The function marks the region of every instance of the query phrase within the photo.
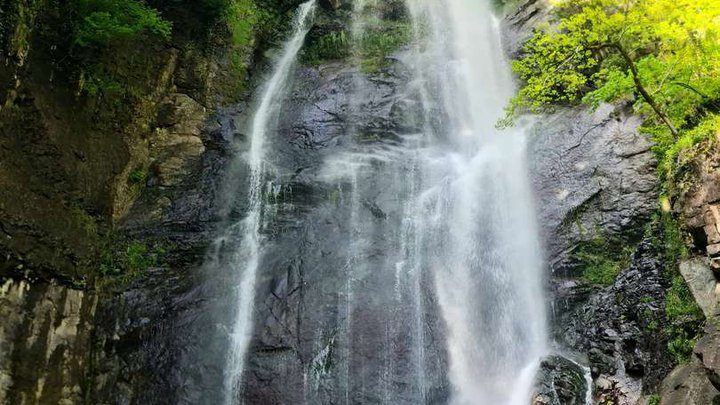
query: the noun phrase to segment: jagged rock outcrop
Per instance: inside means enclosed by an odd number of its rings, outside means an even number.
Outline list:
[[[691,234],[696,248],[705,251],[710,258],[713,269],[720,272],[720,185],[720,164],[720,152],[716,142],[708,141],[700,143],[683,154],[679,159],[684,166],[680,172],[676,174],[673,180],[674,186],[672,190],[673,206],[674,211],[680,215],[684,226]]]
[[[649,240],[639,244],[631,259],[629,267],[621,272],[613,284],[593,295],[577,309],[559,316],[559,324],[564,325],[557,337],[571,348],[587,354],[592,374],[596,382],[595,390],[596,396],[601,399],[608,395],[623,403],[634,403],[646,392],[653,392],[672,367],[673,359],[666,350],[667,340],[663,333],[666,324],[664,312],[665,290],[661,262],[656,249]]]
[[[562,356],[552,355],[542,360],[536,386],[536,392],[532,400],[532,405],[587,405],[588,382],[586,379],[585,370],[576,363]]]
[[[0,288],[0,403],[21,405],[40,404],[78,404],[83,402],[89,361],[87,352],[92,340],[92,330],[88,326],[94,316],[97,298],[83,291],[52,284],[34,285],[26,281],[4,280]]]

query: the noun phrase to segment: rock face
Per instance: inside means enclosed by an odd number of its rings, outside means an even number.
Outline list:
[[[267,229],[269,251],[263,264],[262,279],[257,289],[255,335],[248,358],[245,382],[245,398],[251,403],[332,403],[346,394],[360,403],[419,403],[416,369],[411,353],[413,336],[396,336],[392,322],[411,322],[410,309],[398,304],[386,285],[395,282],[394,277],[368,273],[376,263],[379,269],[397,244],[390,230],[398,228],[402,217],[393,203],[404,191],[389,186],[396,181],[381,175],[369,177],[366,170],[354,183],[368,199],[359,203],[362,208],[356,212],[347,196],[352,192],[350,180],[337,177],[348,171],[342,164],[353,164],[353,154],[379,154],[405,142],[403,136],[412,133],[413,98],[407,85],[410,76],[400,62],[386,71],[368,75],[340,65],[328,65],[317,68],[299,68],[294,81],[295,85],[281,115],[280,132],[273,142],[273,162],[277,171],[276,182],[284,192],[277,204],[274,224]],[[423,327],[425,338],[424,388],[437,402],[447,395],[447,382],[444,375],[446,356],[440,335],[443,329],[438,316],[428,316]],[[347,258],[352,256],[347,243],[338,243],[336,235],[353,235],[351,215],[358,215],[357,221],[374,229],[374,239],[368,241],[370,268],[355,275],[352,305],[347,306]],[[421,297],[425,308],[433,309],[432,296]],[[385,164],[370,157],[368,163],[381,169]],[[384,330],[396,340],[385,341],[378,330]],[[350,354],[336,347],[352,347]],[[410,330],[406,325],[398,325],[397,330]],[[408,313],[406,321],[397,313]]]
[[[655,249],[649,241],[640,244],[631,259],[630,266],[621,272],[614,284],[591,296],[588,301],[575,311],[559,316],[559,324],[564,325],[558,335],[567,345],[588,355],[592,375],[598,382],[595,388],[596,396],[602,398],[609,396],[619,398],[620,403],[633,403],[639,399],[643,392],[653,392],[672,367],[673,359],[666,350],[667,342],[662,332],[665,326],[664,311],[665,289],[663,285],[662,268]]]
[[[537,386],[537,390],[532,401],[532,405],[587,405],[587,396],[589,388],[584,369],[572,361],[560,356],[550,356],[541,362]]]
[[[543,118],[532,130],[534,136],[531,148],[534,164],[532,171],[539,213],[547,253],[553,273],[560,276],[577,275],[570,256],[579,242],[589,240],[600,234],[630,239],[637,238],[657,206],[655,163],[649,139],[637,132],[641,119],[619,112],[611,105],[602,105],[595,112],[582,108],[561,111]]]
[[[87,325],[94,315],[97,298],[82,291],[50,284],[34,287],[29,282],[6,280],[0,287],[0,372],[0,403],[22,405],[51,403],[62,404],[82,404],[88,365],[87,351],[91,344],[91,330]]]
[[[710,258],[713,269],[720,270],[720,188],[720,168],[717,163],[720,159],[720,152],[714,142],[703,142],[686,153],[695,156],[687,163],[685,168],[674,181],[677,185],[673,192],[675,199],[673,208],[681,217],[686,227],[692,235],[695,245],[698,249],[705,250]]]
[[[700,257],[696,257],[681,261],[679,268],[681,273],[692,293],[695,300],[703,312],[707,319],[715,319],[718,315],[718,301],[720,297],[718,293],[718,283],[707,259]]]
[[[599,289],[585,285],[580,278],[584,269],[575,255],[582,246],[597,237],[610,238],[617,246],[635,246],[642,238],[643,228],[657,208],[657,185],[656,163],[649,139],[637,131],[642,119],[626,112],[619,106],[602,105],[594,111],[585,107],[561,108],[530,123],[532,136],[530,145],[531,171],[548,262],[552,275],[550,281],[553,293],[553,335],[565,347],[587,357],[594,381],[595,400],[613,403],[635,403],[644,394],[654,392],[662,379],[672,367],[673,360],[666,352],[666,342],[663,337],[665,288],[658,254],[647,240],[638,245],[628,268],[624,269],[611,286]],[[506,50],[513,58],[521,54],[520,45],[536,25],[552,19],[547,1],[525,1],[506,18],[504,27]]]
[[[550,18],[550,12],[551,8],[548,0],[527,0],[522,2],[505,17],[503,28],[503,41],[507,55],[514,59],[521,55],[523,42],[531,35],[533,30],[538,24],[547,22]]]
[[[232,314],[232,305],[204,275],[209,269],[201,264],[221,218],[240,219],[245,213],[246,168],[229,158],[245,151],[249,143],[243,132],[251,112],[242,104],[212,113],[204,107],[212,97],[204,88],[195,88],[193,54],[162,53],[157,88],[141,131],[131,140],[88,135],[88,127],[72,127],[56,116],[76,117],[75,111],[47,107],[64,104],[71,94],[45,94],[44,81],[25,80],[46,68],[25,50],[18,50],[11,74],[0,68],[2,80],[28,69],[31,74],[1,92],[19,105],[20,113],[2,109],[0,119],[12,114],[12,125],[0,127],[0,163],[0,193],[0,254],[11,257],[0,265],[0,275],[24,276],[28,267],[44,276],[74,279],[78,262],[97,254],[95,238],[84,237],[94,227],[106,226],[99,217],[113,218],[130,239],[161,240],[173,246],[165,266],[154,268],[121,290],[110,294],[90,294],[69,283],[4,281],[0,296],[0,402],[25,404],[46,403],[219,403],[227,350],[220,320],[208,315],[207,309]],[[417,112],[400,51],[391,69],[368,76],[339,63],[299,68],[272,141],[275,192],[267,195],[277,215],[262,233],[270,241],[257,289],[255,325],[243,389],[249,404],[330,403],[345,393],[363,404],[383,402],[386,389],[398,394],[391,403],[418,403],[407,341],[418,337],[398,335],[386,351],[374,335],[389,324],[385,303],[395,298],[380,294],[389,278],[358,276],[357,299],[367,303],[352,309],[344,307],[347,245],[336,237],[353,231],[342,227],[349,215],[343,193],[350,181],[327,181],[334,168],[323,163],[352,152],[352,145],[383,151],[408,140],[403,137],[417,131]],[[631,239],[656,207],[656,180],[650,144],[636,132],[640,120],[605,104],[595,112],[582,108],[560,110],[534,125],[531,146],[533,181],[554,285],[564,287],[558,295],[555,328],[570,347],[588,356],[600,398],[626,402],[655,387],[669,367],[664,342],[653,329],[662,327],[663,290],[655,251],[647,241],[639,245],[630,265],[609,288],[590,291],[574,278],[581,272],[572,256],[579,243],[591,239],[597,230]],[[418,298],[428,315],[423,324],[424,380],[428,403],[447,403],[450,393],[446,379],[447,357],[442,344],[444,329],[431,295]],[[582,368],[560,356],[546,359],[536,404],[583,404],[586,385]],[[355,179],[378,190],[361,205],[358,221],[374,226],[378,235],[369,250],[379,253],[393,242],[385,232],[400,215],[389,211],[400,192],[387,187],[384,178]],[[711,398],[715,389],[700,377],[703,370],[716,370],[713,342],[696,349],[701,359],[674,375],[662,390],[679,402]],[[513,55],[531,26],[548,15],[544,0],[528,1],[504,23],[508,47]],[[139,167],[149,170],[136,196],[127,181],[129,173]],[[353,364],[378,364],[392,361],[392,378]],[[355,341],[353,357],[336,349],[348,335]],[[351,332],[338,329],[349,312],[355,320]],[[394,319],[410,319],[410,308],[399,307]],[[699,209],[701,218],[716,201],[703,199]],[[386,384],[351,385],[345,380],[382,381]],[[325,0],[328,9],[349,4],[344,1]],[[234,189],[235,203],[222,200]],[[75,218],[66,215],[73,207],[78,208]],[[282,2],[290,8],[299,1]]]
[[[0,315],[0,403],[24,404],[75,403],[165,403],[183,392],[167,388],[184,384],[168,372],[182,353],[175,336],[186,334],[188,318],[200,317],[196,311],[183,316],[187,307],[195,308],[202,285],[188,270],[202,259],[216,215],[214,193],[231,150],[236,128],[227,114],[217,113],[215,122],[207,122],[212,107],[225,96],[227,82],[243,83],[226,68],[231,62],[220,44],[205,44],[205,38],[186,38],[186,29],[197,34],[198,14],[191,13],[192,6],[172,8],[162,15],[175,19],[176,49],[149,40],[108,51],[101,62],[134,90],[116,104],[111,97],[87,95],[80,90],[66,45],[69,2],[24,1],[0,1],[0,239]],[[110,230],[128,240],[162,244],[169,251],[160,268],[153,268],[129,286],[96,289],[94,281]],[[207,51],[193,51],[199,41]]]

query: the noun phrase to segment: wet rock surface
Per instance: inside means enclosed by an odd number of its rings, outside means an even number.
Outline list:
[[[543,359],[540,365],[540,370],[537,377],[536,390],[532,402],[533,405],[586,405],[587,393],[589,388],[584,369],[574,362],[561,356],[555,355]]]
[[[558,322],[562,326],[558,331],[558,338],[571,348],[587,354],[592,374],[596,381],[602,379],[603,383],[596,387],[596,396],[608,395],[625,398],[622,403],[633,403],[645,392],[654,392],[662,379],[672,368],[673,360],[666,348],[667,341],[663,333],[665,327],[664,312],[665,290],[661,273],[662,269],[656,250],[648,240],[638,246],[631,259],[630,266],[621,272],[613,284],[594,294],[578,308],[560,316]]]
[[[352,403],[418,403],[420,397],[412,341],[418,337],[397,334],[410,329],[413,296],[405,296],[400,304],[387,286],[397,282],[391,274],[384,277],[371,269],[386,267],[399,242],[390,231],[397,228],[402,216],[393,202],[406,191],[390,187],[397,180],[372,175],[373,171],[361,171],[358,179],[342,178],[346,164],[373,165],[380,174],[386,165],[390,174],[392,149],[403,144],[413,129],[407,116],[412,115],[413,95],[406,93],[408,76],[401,63],[377,75],[366,75],[339,65],[299,68],[294,81],[295,85],[285,105],[272,150],[276,151],[272,159],[277,171],[275,182],[283,190],[276,204],[275,218],[265,231],[269,240],[269,248],[262,265],[262,278],[257,290],[255,333],[248,359],[244,385],[245,398],[252,403],[332,403],[347,396]],[[448,394],[444,373],[446,356],[440,335],[444,329],[438,316],[427,316],[421,332],[424,336],[423,390],[431,396],[430,403],[442,403]],[[358,223],[373,228],[374,239],[365,241],[368,266],[357,271],[348,288],[349,246],[336,240],[337,235],[354,235]],[[367,200],[356,202],[362,209],[353,212],[352,187],[361,187]],[[420,298],[431,313],[435,298],[429,295]],[[368,161],[353,161],[360,154]],[[356,223],[350,220],[357,213]]]
[[[538,207],[538,215],[546,247],[546,252],[553,274],[557,276],[579,275],[571,256],[581,241],[591,240],[599,234],[620,236],[631,240],[633,236],[638,239],[645,224],[657,207],[657,179],[655,171],[656,162],[650,149],[652,145],[645,135],[638,133],[640,118],[624,114],[611,105],[602,105],[594,112],[584,108],[565,110],[543,118],[532,129],[531,157],[535,163],[531,169]]]

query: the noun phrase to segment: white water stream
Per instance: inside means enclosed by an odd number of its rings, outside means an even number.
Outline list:
[[[272,74],[262,90],[254,115],[250,129],[250,149],[244,158],[250,169],[250,179],[248,197],[248,214],[242,221],[230,228],[238,227],[242,228],[242,239],[231,261],[233,274],[237,274],[238,280],[235,297],[237,301],[235,319],[232,326],[230,350],[226,367],[224,384],[226,405],[232,405],[239,402],[241,380],[244,368],[246,354],[253,330],[252,315],[258,267],[262,254],[261,228],[263,219],[263,186],[266,172],[265,163],[265,139],[271,123],[276,121],[286,89],[286,83],[307,34],[312,25],[312,19],[316,6],[316,0],[311,0],[300,6],[293,23],[294,31],[292,37],[286,44],[275,66]]]
[[[509,65],[503,56],[498,23],[493,17],[490,2],[475,0],[406,0],[414,22],[422,36],[414,66],[424,87],[426,116],[436,118],[426,129],[433,140],[422,157],[423,182],[416,213],[417,228],[424,231],[423,262],[434,277],[437,296],[447,329],[447,348],[449,355],[449,377],[453,388],[452,403],[462,405],[524,405],[528,403],[539,361],[546,351],[546,311],[543,293],[542,260],[526,163],[526,141],[521,131],[497,131],[494,125],[514,90]]]
[[[389,404],[422,404],[442,399],[445,373],[450,384],[449,401],[456,405],[527,405],[541,357],[546,354],[546,315],[542,260],[526,163],[526,139],[521,130],[499,131],[494,127],[514,89],[508,62],[503,57],[498,24],[492,15],[490,0],[406,0],[416,40],[405,61],[414,77],[406,91],[409,102],[420,106],[419,133],[400,133],[396,142],[358,140],[368,136],[357,122],[347,122],[350,141],[343,151],[328,155],[319,177],[334,190],[333,205],[347,213],[340,237],[346,259],[336,273],[345,276],[337,302],[338,335],[321,344],[307,374],[316,379],[306,387],[319,387],[321,380],[334,386],[333,403],[361,403],[365,400]],[[231,262],[236,279],[236,312],[231,332],[231,346],[225,369],[225,405],[238,404],[242,377],[252,332],[252,317],[258,267],[263,255],[263,186],[267,176],[265,139],[277,119],[293,66],[310,26],[315,7],[315,0],[301,5],[294,23],[294,30],[260,95],[250,129],[250,150],[243,158],[250,170],[248,209],[244,219],[229,228],[241,236]],[[381,3],[376,0],[356,0],[352,36],[355,43],[378,18],[372,11]],[[364,108],[373,108],[367,93],[368,80],[361,77],[355,79],[355,98],[349,104],[350,116],[362,116]],[[335,369],[316,367],[328,357],[337,355]],[[371,140],[384,134],[370,133]]]

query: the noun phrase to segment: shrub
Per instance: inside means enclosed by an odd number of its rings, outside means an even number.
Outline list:
[[[351,47],[348,35],[345,31],[334,31],[323,35],[314,40],[303,52],[303,59],[310,64],[319,64],[326,61],[339,60],[343,59],[349,56]]]
[[[78,0],[78,13],[79,21],[75,33],[74,44],[83,47],[101,47],[116,41],[122,41],[135,40],[144,35],[152,35],[166,41],[170,39],[172,24],[161,17],[158,11],[137,0]]]
[[[372,73],[388,66],[389,62],[387,58],[390,53],[407,44],[412,40],[412,29],[406,22],[384,21],[379,26],[367,31],[362,37],[359,42],[359,52],[361,60],[361,67],[364,72]]]
[[[130,280],[137,277],[145,272],[148,268],[162,265],[166,251],[162,246],[158,245],[151,247],[144,243],[136,240],[131,242],[126,245],[111,245],[103,254],[101,258],[100,269],[100,273],[105,276],[119,276],[126,280]]]
[[[678,363],[682,363],[688,360],[695,345],[704,317],[702,312],[696,303],[684,279],[680,274],[675,274],[672,279],[670,287],[667,292],[665,312],[667,317],[668,325],[666,332],[668,337],[668,350],[674,357]]]
[[[611,285],[621,270],[628,265],[631,252],[629,248],[617,249],[616,246],[621,246],[621,243],[614,243],[603,235],[599,233],[594,239],[583,244],[573,256],[577,259],[582,269],[582,279],[586,282],[593,285],[604,286]]]
[[[652,238],[653,242],[663,253],[663,275],[668,285],[665,304],[665,310],[666,326],[665,333],[668,340],[668,350],[673,356],[677,363],[682,363],[688,360],[699,335],[704,318],[702,311],[698,306],[678,268],[679,261],[688,254],[683,234],[678,224],[669,214],[660,212],[654,219],[646,231],[646,236]]]

